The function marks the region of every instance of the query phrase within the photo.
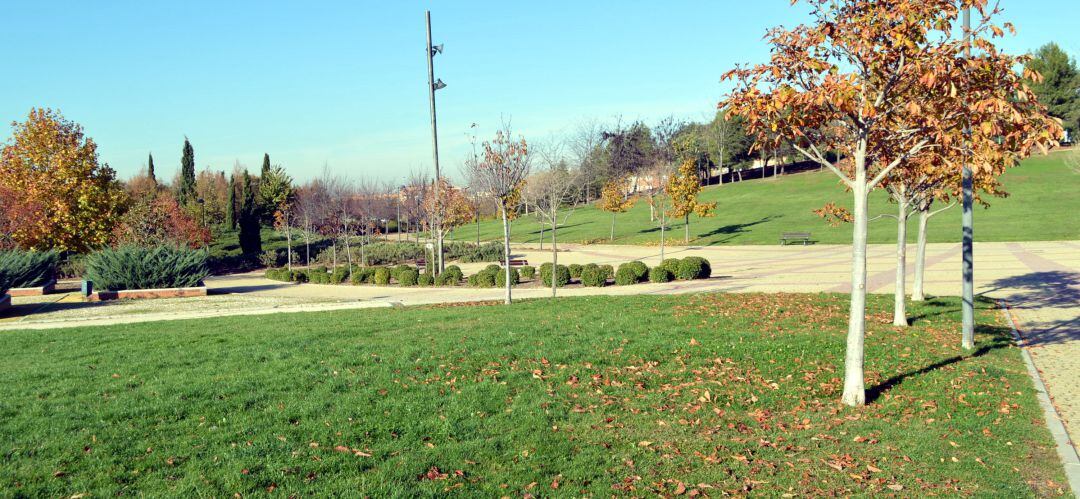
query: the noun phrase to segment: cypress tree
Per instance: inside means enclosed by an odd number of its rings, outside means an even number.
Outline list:
[[[241,194],[241,200],[239,222],[239,243],[244,255],[257,255],[261,253],[261,239],[258,209],[255,199],[255,194],[250,176],[245,170]]]
[[[156,179],[154,163],[152,153],[149,155],[147,173],[149,180],[155,185],[157,185],[157,181]]]
[[[181,175],[177,198],[180,205],[184,206],[195,199],[195,187],[196,183],[195,176],[195,170],[194,151],[189,141],[185,136],[181,162]]]
[[[260,179],[265,178],[269,173],[271,168],[268,153],[264,153],[264,157],[261,171],[260,175]]]
[[[228,184],[228,199],[226,207],[226,216],[225,221],[226,227],[230,230],[236,229],[236,194],[235,177],[231,175]]]

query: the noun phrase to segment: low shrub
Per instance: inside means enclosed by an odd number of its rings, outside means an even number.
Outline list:
[[[583,266],[579,264],[569,264],[568,268],[571,278],[576,279],[580,278],[583,270]]]
[[[644,281],[647,277],[649,268],[642,262],[638,261],[632,261],[622,265],[625,265],[632,270],[637,277],[638,281]]]
[[[272,268],[265,271],[264,276],[268,279],[286,282],[295,282],[300,283],[307,282],[307,275],[304,271],[298,270],[289,271],[287,268]]]
[[[485,267],[484,271],[492,272],[496,272],[503,268],[499,265],[495,264],[490,264]]]
[[[305,270],[307,281],[314,284],[331,284],[331,274],[327,268],[323,266]]]
[[[606,276],[599,266],[594,265],[590,266],[585,266],[582,271],[581,277],[581,281],[584,286],[595,287],[601,287],[606,286],[607,282]]]
[[[599,267],[603,272],[606,279],[613,279],[615,275],[615,268],[611,265],[606,264]]]
[[[54,251],[41,252],[37,251],[9,250],[0,252],[0,294],[11,288],[19,288],[40,287],[55,279],[57,271],[58,254]]]
[[[350,272],[348,268],[343,266],[334,269],[332,273],[330,273],[329,280],[331,284],[340,284],[344,282],[349,279]]]
[[[495,274],[497,287],[506,287],[506,274],[505,270],[500,268]],[[511,268],[509,273],[510,275],[511,287],[520,283],[520,275],[517,268]]]
[[[502,242],[491,242],[485,243],[479,246],[475,244],[458,241],[452,242],[444,242],[444,254],[447,259],[466,263],[489,262],[500,261],[504,259],[504,250]]]
[[[417,285],[423,287],[428,287],[433,285],[434,281],[431,273],[427,272],[419,274],[417,281]]]
[[[399,274],[405,271],[414,269],[413,266],[408,265],[404,264],[399,264],[391,269],[391,277],[396,280],[400,280]]]
[[[387,285],[390,283],[391,273],[389,268],[383,267],[379,267],[374,271],[372,280],[374,284],[379,285]]]
[[[619,265],[615,275],[615,283],[618,285],[632,285],[643,281],[647,274],[648,270],[641,262],[630,262]],[[641,267],[645,267],[645,271],[641,272]]]
[[[705,279],[711,276],[711,266],[707,259],[700,257],[691,256],[683,259],[679,262],[679,266],[675,276],[681,280]]]
[[[556,287],[562,287],[568,284],[570,280],[570,273],[568,267],[559,264],[555,269],[555,281]],[[552,284],[552,264],[549,262],[540,266],[540,273],[542,282],[545,287],[550,287]]]
[[[350,273],[350,282],[355,285],[366,284],[372,284],[374,276],[377,267],[355,267]]]
[[[473,287],[484,288],[488,288],[495,287],[496,283],[496,273],[486,269],[472,275],[468,279],[468,284]]]
[[[676,258],[672,258],[668,259],[664,259],[658,266],[665,269],[674,276],[678,271],[680,260]]]
[[[461,283],[464,278],[464,275],[459,266],[451,265],[446,267],[444,271],[436,277],[435,284],[441,286],[455,286]]]
[[[414,268],[408,268],[399,271],[396,278],[399,284],[406,287],[411,286],[415,286],[418,282],[419,273]]]
[[[674,280],[674,274],[664,266],[657,266],[650,269],[648,277],[650,282],[657,283],[666,283]]]
[[[206,251],[171,245],[161,245],[150,247],[126,246],[103,249],[90,254],[86,259],[86,279],[94,283],[95,288],[103,290],[148,289],[191,287],[200,285],[209,272]]]
[[[535,267],[526,265],[519,268],[519,272],[521,277],[525,279],[531,280],[535,277],[536,271]]]

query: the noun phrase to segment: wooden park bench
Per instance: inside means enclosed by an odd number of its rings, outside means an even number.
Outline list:
[[[417,269],[425,269],[426,267],[426,260],[421,258],[422,259],[418,259],[415,261],[415,265]]]
[[[517,267],[528,266],[529,264],[527,260],[523,259],[511,259],[508,264],[512,267]]]
[[[787,232],[781,234],[780,241],[780,245],[785,245],[791,242],[801,241],[804,246],[810,244],[811,232]]]

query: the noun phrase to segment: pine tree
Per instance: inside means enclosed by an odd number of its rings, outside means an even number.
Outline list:
[[[149,180],[155,185],[157,185],[157,181],[156,179],[154,163],[152,154],[149,154],[147,173]]]
[[[1064,128],[1072,130],[1073,134],[1077,134],[1080,129],[1080,69],[1075,61],[1056,43],[1051,42],[1041,47],[1033,54],[1033,58],[1027,63],[1026,68],[1039,73],[1043,79],[1037,81],[1027,80],[1028,84],[1038,97],[1040,103],[1048,107],[1049,114],[1063,120]]]
[[[260,179],[267,176],[271,169],[268,153],[264,153],[264,157],[261,171],[260,175]]]
[[[185,206],[189,203],[194,201],[196,189],[194,151],[189,141],[185,136],[181,162],[181,173],[180,184],[178,187],[177,200],[181,206]]]
[[[239,223],[239,241],[242,251],[245,255],[259,255],[262,251],[258,209],[255,198],[255,193],[250,175],[245,171],[242,187]]]
[[[230,176],[228,187],[228,199],[226,207],[226,216],[225,221],[226,227],[230,230],[236,229],[236,193],[235,176]]]

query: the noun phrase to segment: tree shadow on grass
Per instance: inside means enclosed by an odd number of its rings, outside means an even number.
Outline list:
[[[731,240],[737,234],[748,232],[747,228],[764,223],[783,216],[784,215],[771,215],[753,222],[745,223],[731,224],[717,228],[708,232],[695,234],[695,240],[698,239],[721,235],[732,235],[723,241]],[[666,230],[668,232],[674,232],[682,230],[684,226],[684,223],[670,224]],[[660,232],[660,227],[653,227],[645,229],[639,230],[638,234],[650,234]],[[718,244],[717,240],[707,244],[712,245]]]
[[[946,358],[919,369],[899,374],[889,378],[875,386],[868,388],[866,392],[866,404],[873,403],[892,389],[900,385],[905,381],[966,360],[980,357],[992,351],[1010,346],[1012,344],[1011,329],[1007,327],[987,325],[976,325],[976,335],[983,335],[983,340],[976,350],[970,353]]]

